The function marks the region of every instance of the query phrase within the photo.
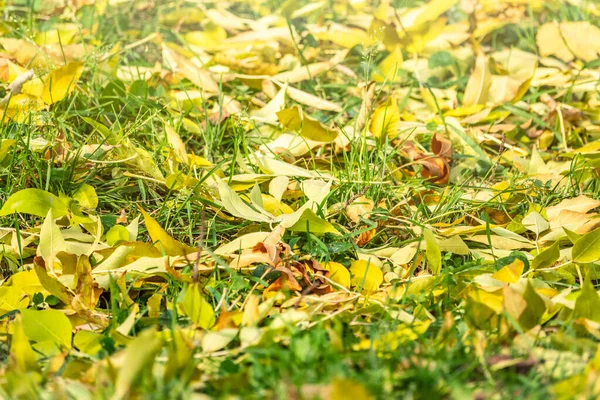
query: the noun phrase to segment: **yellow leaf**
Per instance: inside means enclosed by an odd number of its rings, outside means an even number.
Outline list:
[[[73,199],[77,201],[81,207],[88,209],[95,209],[98,205],[98,197],[94,187],[88,184],[83,184],[77,191],[73,196]]]
[[[347,268],[343,265],[339,263],[335,262],[327,262],[324,266],[330,273],[330,279],[334,282],[346,288],[350,288],[351,280],[350,273]]]
[[[169,124],[165,123],[165,131],[167,140],[169,145],[174,151],[178,161],[183,163],[187,165],[189,161],[185,145],[179,135]]]
[[[23,291],[19,288],[11,286],[4,286],[0,288],[0,312],[4,314],[4,313],[12,311],[18,309],[26,307],[29,305],[29,297],[23,295]]]
[[[292,107],[282,110],[276,113],[279,121],[283,125],[285,129],[296,131],[304,138],[315,141],[326,142],[333,140],[338,134],[337,130],[329,129],[317,120],[304,113],[299,106]]]
[[[208,160],[203,157],[199,156],[196,155],[192,153],[188,153],[187,155],[190,163],[190,166],[192,166],[200,168],[205,168],[212,167],[214,164]]]
[[[312,29],[311,32],[314,36],[316,38],[323,41],[330,41],[339,46],[350,49],[358,45],[371,45],[373,41],[368,33],[364,30],[356,28],[351,28],[340,24],[332,23],[328,27],[319,29]]]
[[[27,270],[18,272],[10,277],[10,286],[15,288],[19,290],[22,294],[25,294],[31,297],[36,293],[39,292],[46,296],[50,294],[42,285],[35,271],[36,270]]]
[[[493,278],[502,282],[509,283],[516,283],[520,277],[523,273],[524,267],[524,262],[516,258],[512,263],[503,267],[492,275],[492,279]]]
[[[212,22],[210,22],[204,26],[204,31],[195,31],[189,32],[185,34],[185,38],[188,43],[206,50],[212,50],[218,47],[219,43],[220,43],[227,38],[227,32],[221,27]]]
[[[441,270],[441,251],[436,241],[434,234],[428,229],[423,230],[423,236],[425,240],[426,248],[426,257],[430,268],[433,275],[438,275]]]
[[[156,318],[160,317],[161,309],[162,295],[159,293],[154,293],[153,295],[149,297],[147,301],[148,313],[149,317],[153,317]]]
[[[412,22],[411,27],[417,26],[426,22],[435,21],[445,12],[458,2],[458,0],[433,0],[428,2],[420,8],[416,17]],[[407,24],[404,24],[405,28],[408,28]]]
[[[298,89],[288,86],[287,89],[287,95],[294,100],[299,103],[321,110],[332,111],[341,113],[343,111],[342,107],[332,102],[313,95]]]
[[[25,123],[29,123],[31,120],[36,121],[36,116],[34,112],[42,109],[44,105],[40,98],[27,94],[21,93],[11,97],[6,108],[5,113],[8,119],[18,122]]]
[[[398,72],[402,66],[403,60],[402,52],[400,46],[397,46],[390,54],[383,59],[378,66],[378,70],[374,71],[373,79],[377,82],[397,82],[402,79],[398,76]]]
[[[32,371],[39,371],[39,366],[37,362],[37,357],[24,331],[22,322],[20,317],[19,316],[13,323],[13,332],[10,343],[10,356],[8,359],[8,365],[10,370],[17,371],[22,373]]]
[[[63,99],[75,89],[76,84],[80,77],[83,71],[83,63],[79,62],[73,62],[54,70],[47,75],[44,80],[44,85],[42,93],[42,99],[47,104],[53,104]]]
[[[356,260],[351,263],[350,271],[352,275],[351,282],[353,287],[360,289],[368,293],[375,292],[383,282],[383,274],[380,268],[373,264],[365,260]]]
[[[140,211],[144,217],[146,227],[151,238],[154,243],[158,243],[166,255],[171,256],[180,256],[196,252],[196,248],[188,246],[172,238],[147,212],[140,207]]]
[[[489,91],[491,84],[491,74],[489,68],[489,62],[487,58],[484,54],[479,54],[476,59],[475,67],[468,81],[463,98],[463,107],[469,107],[478,104],[485,104],[488,99]]]
[[[377,18],[373,18],[371,25],[368,32],[372,39],[382,42],[385,48],[389,51],[395,50],[400,42],[400,39],[396,30],[394,26],[383,21]]]
[[[22,93],[25,94],[30,95],[34,97],[40,98],[42,96],[44,88],[44,83],[42,79],[36,77],[24,83],[22,87]]]
[[[24,74],[29,70],[14,63],[9,60],[6,61],[8,68],[8,82],[13,82],[16,78]]]
[[[400,113],[396,101],[394,97],[390,97],[387,102],[377,108],[373,113],[370,125],[370,131],[373,136],[378,137],[385,135],[390,136],[394,136],[397,134],[400,122]]]
[[[595,208],[600,207],[600,201],[596,200],[584,195],[578,195],[580,196],[570,199],[565,199],[555,206],[551,206],[546,208],[546,214],[550,222],[558,218],[561,212],[566,211],[571,211],[581,213],[586,213]]]
[[[268,212],[276,216],[283,214],[291,214],[295,211],[291,207],[286,204],[279,201],[272,196],[265,194],[261,194],[262,204],[263,202],[263,208]]]
[[[127,347],[120,353],[122,361],[119,369],[116,373],[115,391],[111,399],[125,399],[131,397],[130,393],[132,389],[139,381],[144,372],[151,370],[156,356],[160,350],[163,343],[161,338],[156,332],[156,328],[151,328],[145,330],[129,343]]]
[[[202,339],[202,347],[203,351],[207,353],[211,353],[220,350],[224,348],[231,343],[238,333],[238,328],[227,328],[217,331],[207,332]]]
[[[55,258],[58,253],[66,250],[66,243],[60,229],[54,220],[52,209],[50,209],[47,214],[40,231],[40,241],[37,250],[37,255],[41,256],[50,270],[53,271]]]
[[[350,398],[354,400],[369,400],[373,398],[366,389],[362,383],[354,381],[347,379],[335,379],[331,384],[331,391],[327,397],[328,399],[333,400],[344,400]]]
[[[561,22],[560,24],[553,22],[547,23],[541,26],[537,33],[536,40],[541,56],[555,56],[564,61],[572,61],[575,57],[588,62],[595,60],[600,53],[600,29],[586,21],[579,21],[577,22]]]
[[[439,18],[439,19],[419,25],[413,29],[410,29],[406,36],[402,37],[402,41],[405,45],[406,50],[411,53],[421,53],[429,42],[435,39],[443,33],[447,26],[446,24],[447,20],[446,18]]]
[[[210,329],[215,323],[215,315],[212,306],[204,298],[202,294],[202,290],[198,283],[194,283],[189,285],[185,293],[183,300],[180,304],[183,311],[191,320],[194,324],[204,329]]]

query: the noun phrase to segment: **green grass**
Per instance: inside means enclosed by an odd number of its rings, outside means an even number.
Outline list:
[[[24,123],[9,121],[0,127],[0,139],[16,141],[0,160],[0,204],[22,189],[35,188],[72,198],[85,184],[94,187],[99,205],[82,214],[99,217],[105,234],[125,215],[130,223],[144,209],[176,240],[200,250],[202,267],[198,281],[202,295],[216,314],[218,326],[203,330],[181,306],[194,281],[194,260],[181,259],[172,272],[144,275],[130,273],[112,277],[92,309],[108,319],[100,330],[71,315],[72,325],[97,332],[93,351],[76,342],[70,349],[42,348],[25,328],[26,342],[33,344],[36,366],[19,367],[15,335],[21,309],[76,311],[54,294],[32,293],[20,307],[8,303],[8,292],[0,292],[0,386],[0,396],[8,398],[307,398],[335,398],[355,384],[375,398],[566,398],[565,393],[593,398],[599,395],[593,386],[567,380],[568,393],[556,385],[568,379],[591,379],[597,368],[597,316],[588,317],[588,330],[575,318],[580,312],[555,301],[548,317],[526,328],[528,321],[518,320],[506,305],[497,313],[468,295],[483,292],[481,279],[516,259],[490,245],[499,235],[494,226],[501,226],[536,243],[530,248],[517,248],[520,257],[550,247],[521,225],[523,217],[579,195],[600,199],[597,161],[582,156],[574,158],[561,186],[524,171],[511,149],[522,149],[528,161],[537,143],[521,125],[531,120],[531,127],[549,130],[556,139],[539,153],[545,161],[561,161],[567,147],[574,149],[597,140],[597,121],[585,114],[564,133],[560,121],[510,102],[494,106],[514,127],[494,136],[498,141],[480,140],[475,131],[457,134],[445,119],[437,89],[455,90],[459,108],[474,60],[457,60],[446,76],[423,82],[418,75],[403,69],[401,82],[379,82],[365,128],[356,123],[362,102],[360,86],[369,81],[388,52],[379,44],[352,47],[342,64],[357,76],[331,70],[290,86],[339,104],[344,112],[322,111],[303,105],[303,111],[327,125],[357,130],[358,136],[343,150],[329,142],[295,158],[285,151],[274,158],[333,176],[331,190],[315,214],[334,225],[341,235],[286,230],[281,240],[294,251],[288,262],[338,262],[349,268],[359,254],[380,254],[387,249],[417,245],[419,250],[403,268],[383,256],[382,271],[389,277],[376,293],[362,293],[360,284],[338,291],[339,298],[316,296],[310,287],[300,291],[280,290],[270,312],[256,324],[262,336],[259,342],[247,344],[239,328],[253,294],[264,307],[271,297],[263,291],[280,276],[264,263],[240,271],[230,268],[231,259],[214,253],[217,248],[244,234],[272,230],[275,225],[231,216],[213,183],[218,176],[231,185],[237,173],[265,174],[251,158],[256,149],[283,133],[279,124],[269,128],[249,116],[270,97],[240,78],[218,80],[219,93],[181,111],[171,107],[171,90],[192,96],[197,86],[169,69],[162,55],[160,39],[194,53],[184,34],[209,26],[180,20],[201,8],[191,1],[125,2],[108,5],[101,14],[92,3],[73,10],[40,11],[41,2],[7,1],[2,36],[28,40],[60,23],[75,22],[85,48],[84,71],[74,91],[57,103],[31,113]],[[486,53],[511,47],[537,54],[536,36],[542,14],[545,21],[599,21],[591,11],[550,1],[539,10],[525,7],[523,21],[492,31],[481,43]],[[0,241],[8,248],[17,239],[30,253],[7,251],[0,256],[1,290],[11,285],[11,276],[33,268],[43,218],[22,213],[0,216]],[[336,45],[311,35],[319,13],[279,21],[296,32],[293,42],[280,43],[279,55],[262,42],[248,51],[278,63],[286,53],[299,65],[328,60]],[[529,282],[542,290],[546,301],[570,290],[582,294],[583,278],[596,284],[596,263],[563,263],[564,255],[542,271],[522,272],[520,290]],[[423,167],[404,152],[401,145],[410,139],[424,154],[432,155],[431,141],[436,131],[453,139],[450,183],[438,185],[420,175]],[[474,252],[468,255],[442,251],[441,273],[430,275],[432,262],[420,229],[432,229],[440,240],[444,229],[467,225],[480,227],[486,241],[465,241]],[[365,136],[375,108],[392,93],[410,89],[398,101],[403,120],[424,122],[418,131],[408,128],[393,138]],[[540,106],[543,94],[592,114],[598,112],[566,87],[531,86],[521,101]],[[179,133],[188,153],[206,158],[213,167],[191,167],[178,161],[165,133],[166,122]],[[282,16],[279,2],[226,4],[227,10],[240,17],[256,20],[270,12]],[[323,19],[360,26],[352,17],[373,15],[375,4],[368,2],[365,11],[341,10],[337,2],[324,4]],[[139,242],[127,260],[161,256],[140,218]],[[229,328],[240,331],[232,341],[213,353],[203,351],[202,337]],[[344,207],[363,195],[374,202],[373,212],[353,223]],[[157,64],[163,68],[149,79],[118,80],[115,67],[153,68]],[[295,210],[309,199],[298,187],[284,193],[283,202]],[[428,93],[435,100],[426,122],[413,109]],[[100,266],[113,249],[90,253],[91,271]],[[451,24],[468,18],[458,4],[445,13]],[[499,122],[493,120],[465,125],[484,135]],[[91,233],[91,227],[75,223],[70,215],[56,221],[63,231],[71,224]],[[238,100],[243,109],[228,115],[224,95]],[[234,55],[218,48],[208,51],[208,66],[215,67],[214,54]],[[33,67],[41,77],[59,65],[49,63]],[[357,245],[357,237],[376,229],[368,243]],[[106,63],[99,62],[111,49],[121,52]],[[268,193],[270,176],[257,183],[263,193]],[[505,181],[509,184],[487,197],[491,186]],[[148,305],[150,297],[160,294],[158,310]],[[67,265],[78,256],[60,254],[62,265]],[[134,47],[126,47],[153,34],[160,36]],[[253,185],[237,192],[250,200]],[[410,2],[392,2],[394,7],[418,7]],[[136,363],[142,364],[138,375],[128,376]],[[568,239],[561,239],[562,251],[573,245]],[[413,57],[402,44],[406,63]],[[160,344],[148,360],[154,339]],[[286,107],[298,104],[288,96]],[[598,93],[587,93],[586,102]],[[526,298],[524,308],[535,302]]]

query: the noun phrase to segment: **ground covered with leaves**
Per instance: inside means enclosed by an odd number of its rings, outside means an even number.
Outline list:
[[[235,1],[5,0],[0,38],[0,397],[60,399],[193,398],[361,399],[376,398],[597,398],[600,394],[600,295],[595,287],[600,279],[600,108],[600,6],[584,0],[431,0]]]

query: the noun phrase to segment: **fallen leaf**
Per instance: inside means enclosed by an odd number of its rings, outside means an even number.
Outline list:
[[[372,115],[369,130],[373,136],[377,137],[388,136],[393,136],[397,135],[400,121],[400,113],[394,97],[390,97],[385,103],[375,109]]]
[[[158,243],[159,248],[167,255],[174,256],[181,256],[192,253],[197,252],[197,249],[181,243],[172,238],[147,212],[140,207],[140,211],[144,217],[144,219],[148,232],[154,243]]]
[[[350,271],[351,275],[351,283],[354,288],[361,290],[367,293],[372,293],[376,291],[383,282],[383,274],[380,268],[373,264],[365,260],[356,260],[351,263]]]
[[[44,84],[41,98],[47,104],[53,104],[63,99],[74,90],[78,81],[83,71],[83,63],[79,62],[73,62],[50,72],[44,79]]]
[[[489,92],[491,84],[491,74],[489,68],[489,59],[483,54],[481,53],[476,56],[475,66],[468,80],[463,99],[463,107],[470,107],[479,104],[486,104],[488,100]]]

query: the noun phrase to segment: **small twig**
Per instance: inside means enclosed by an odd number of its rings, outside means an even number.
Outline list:
[[[133,160],[134,159],[138,157],[137,153],[125,159],[113,160],[95,160],[86,158],[86,161],[89,162],[97,164],[113,164],[122,163]]]
[[[13,82],[9,84],[7,88],[10,92],[1,100],[0,99],[0,104],[4,104],[8,102],[12,96],[16,95],[21,93],[23,84],[30,80],[34,78],[34,70],[30,69],[16,77]]]
[[[123,53],[134,48],[153,40],[158,36],[157,32],[151,34],[146,37],[141,39],[126,46],[122,49],[114,53],[109,53],[104,55],[98,59],[98,63],[102,63],[112,57]]]
[[[370,189],[371,185],[367,185],[367,186],[363,188],[360,192],[354,195],[349,199],[346,202],[344,208],[347,207],[360,197],[362,196]]]

